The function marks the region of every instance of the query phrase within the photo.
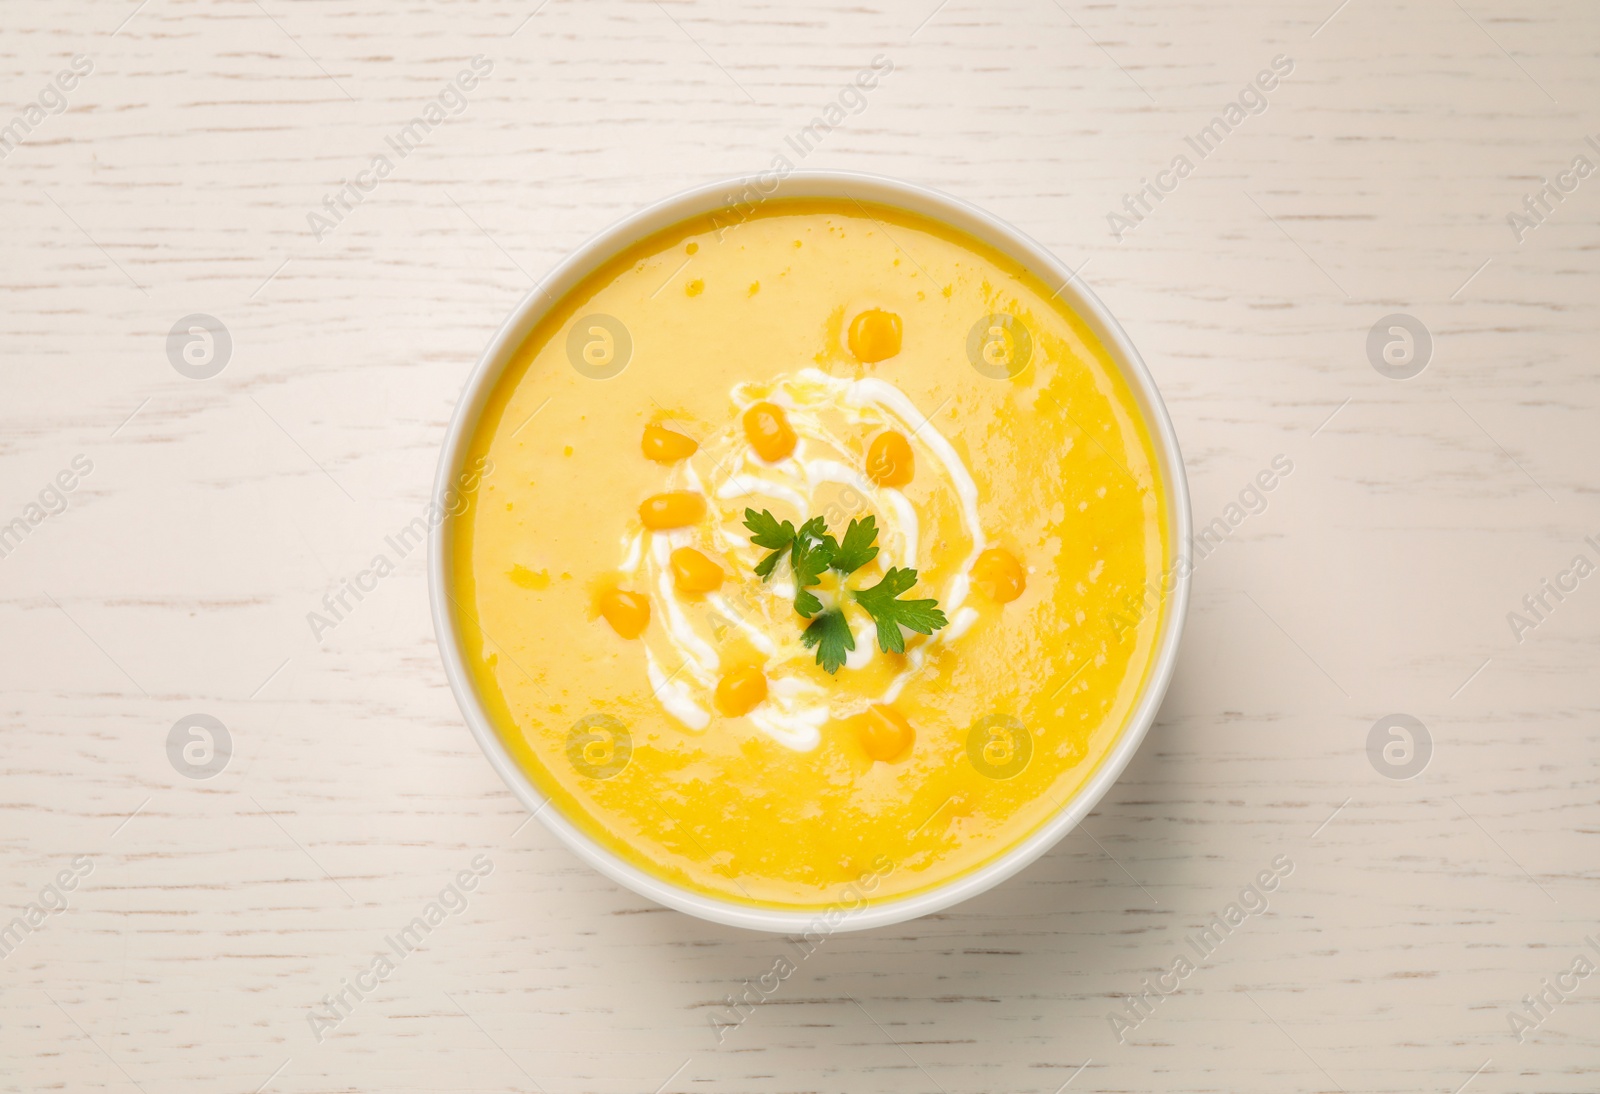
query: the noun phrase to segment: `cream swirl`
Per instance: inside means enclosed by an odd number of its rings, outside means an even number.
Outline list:
[[[911,444],[919,483],[954,496],[969,551],[935,593],[951,622],[930,641],[951,641],[971,627],[978,614],[966,605],[972,566],[985,547],[974,480],[953,446],[897,386],[880,379],[845,380],[808,368],[765,385],[739,384],[730,392],[735,421],[670,470],[665,490],[690,490],[706,496],[709,513],[699,526],[664,531],[635,530],[623,537],[620,572],[650,599],[654,625],[644,635],[649,679],[656,698],[673,718],[694,732],[708,727],[722,664],[719,647],[737,637],[764,657],[768,697],[745,717],[761,732],[797,752],[815,749],[824,723],[859,711],[868,702],[892,702],[923,667],[928,643],[916,643],[881,694],[868,696],[820,687],[805,667],[816,660],[800,639],[804,623],[793,610],[794,581],[784,564],[765,585],[752,572],[766,551],[751,544],[742,520],[745,508],[766,509],[796,524],[822,514],[837,535],[851,517],[876,515],[882,563],[932,572],[932,555],[916,508],[900,489],[875,482],[859,469],[859,441],[892,428]],[[792,454],[773,464],[755,452],[738,421],[745,410],[763,400],[782,407],[798,439]],[[719,592],[687,597],[676,589],[669,559],[674,549],[693,546],[724,566],[730,577]],[[871,621],[863,620],[843,672],[861,670],[880,654]]]

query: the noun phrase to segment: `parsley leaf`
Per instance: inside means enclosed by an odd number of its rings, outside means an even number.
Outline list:
[[[766,548],[771,552],[756,566],[754,572],[765,581],[770,580],[777,563],[796,541],[796,530],[790,521],[779,522],[767,509],[759,513],[747,507],[744,524],[752,533],[751,540],[754,545]]]
[[[803,524],[796,535],[791,550],[791,562],[796,583],[795,610],[801,617],[809,618],[822,610],[822,601],[808,589],[820,583],[821,574],[828,568],[838,545],[831,535],[827,534],[825,518],[814,517]]]
[[[831,566],[842,574],[851,574],[878,556],[879,548],[874,545],[877,533],[874,516],[870,515],[863,520],[852,519],[838,548],[833,554]]]
[[[817,615],[802,634],[802,642],[808,648],[816,647],[817,651],[817,663],[832,675],[844,664],[848,652],[855,650],[855,641],[847,621],[841,610],[833,609]]]
[[[868,613],[876,624],[880,648],[887,653],[904,653],[904,638],[901,627],[926,635],[947,625],[948,621],[934,599],[902,600],[897,598],[916,584],[918,574],[915,569],[891,567],[876,586],[855,591],[852,596]]]
[[[903,628],[926,635],[949,624],[935,599],[903,600],[899,598],[916,584],[919,575],[915,569],[890,567],[876,585],[844,594],[842,580],[879,556],[875,516],[851,520],[841,543],[828,532],[825,517],[812,517],[797,528],[789,521],[780,521],[768,511],[746,508],[744,524],[751,532],[751,543],[770,552],[754,569],[764,581],[770,580],[780,559],[788,553],[795,580],[795,613],[810,621],[800,637],[805,648],[816,649],[817,664],[833,675],[845,663],[847,654],[856,648],[854,636],[842,606],[828,608],[810,588],[820,584],[823,573],[831,568],[840,574],[841,594],[855,600],[876,624],[879,646],[886,653],[904,653]]]

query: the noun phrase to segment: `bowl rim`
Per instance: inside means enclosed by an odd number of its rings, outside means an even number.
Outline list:
[[[429,522],[428,588],[435,634],[451,690],[480,748],[511,791],[570,851],[609,879],[660,904],[715,923],[783,934],[832,933],[892,925],[943,910],[996,886],[1043,856],[1093,809],[1125,770],[1153,722],[1174,673],[1190,593],[1192,517],[1188,487],[1176,434],[1152,376],[1121,325],[1072,269],[1025,233],[976,205],[921,184],[852,170],[776,170],[699,184],[650,204],[600,230],[564,258],[522,298],[496,331],[468,376],[444,434],[431,499],[437,519]],[[672,224],[722,208],[779,199],[840,197],[890,206],[930,218],[971,235],[1013,259],[1042,280],[1061,280],[1059,294],[1093,330],[1122,372],[1149,427],[1157,463],[1166,481],[1170,546],[1157,593],[1162,614],[1155,651],[1141,693],[1122,730],[1093,773],[1059,809],[1017,843],[984,864],[938,885],[900,898],[869,904],[860,899],[801,909],[748,905],[681,887],[632,865],[588,836],[546,799],[511,757],[472,686],[449,603],[447,538],[453,482],[486,402],[514,354],[537,323],[581,279],[628,246]]]

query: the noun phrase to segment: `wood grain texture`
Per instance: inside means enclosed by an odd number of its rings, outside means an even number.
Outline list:
[[[0,39],[0,126],[81,53],[94,70],[0,162],[8,239],[0,255],[0,524],[19,514],[79,454],[94,468],[0,564],[0,922],[17,914],[80,855],[92,872],[0,965],[0,1089],[177,1091],[1160,1091],[1574,1092],[1600,1090],[1600,977],[1590,978],[1520,1043],[1507,1018],[1599,935],[1600,579],[1588,579],[1518,643],[1505,616],[1599,537],[1600,177],[1587,179],[1520,242],[1505,218],[1600,135],[1600,11],[1582,0],[1244,3],[927,0],[890,6],[719,0],[325,0],[62,0],[9,5]],[[1219,515],[1279,453],[1295,470],[1200,564],[1180,668],[1159,720],[1130,770],[1082,828],[1014,881],[953,911],[896,928],[832,938],[720,1042],[709,1018],[785,952],[783,943],[660,911],[595,875],[527,819],[472,743],[442,678],[417,553],[319,643],[305,614],[424,506],[444,425],[472,362],[508,310],[568,249],[635,207],[689,184],[760,169],[878,53],[895,71],[803,164],[877,171],[941,187],[1010,219],[1075,265],[1125,325],[1158,379],[1182,438],[1200,525]],[[1278,855],[1295,865],[1273,897],[1120,1043],[1106,1019]],[[494,867],[477,890],[320,1042],[307,1016],[481,853]],[[1121,241],[1107,217],[1280,53],[1295,71]],[[306,219],[478,54],[494,71],[319,243]],[[1366,757],[1368,728],[1390,712],[1410,712],[1432,732],[1433,761],[1412,781],[1384,779]],[[1388,380],[1368,364],[1367,331],[1393,311],[1417,316],[1433,333],[1433,361],[1415,380]],[[167,759],[169,727],[199,711],[227,724],[235,755],[213,780],[184,779]],[[191,312],[221,318],[234,349],[220,376],[190,381],[168,363],[167,330]]]

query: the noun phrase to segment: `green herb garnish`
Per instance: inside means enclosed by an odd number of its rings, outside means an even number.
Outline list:
[[[750,530],[752,543],[769,551],[753,571],[767,582],[787,553],[795,580],[795,612],[811,621],[801,636],[804,646],[817,650],[817,663],[831,674],[836,673],[857,645],[842,605],[852,599],[873,619],[880,647],[886,653],[904,653],[904,629],[927,635],[949,623],[934,599],[900,600],[917,583],[916,569],[891,567],[874,587],[845,591],[838,606],[828,609],[810,588],[819,584],[824,571],[832,569],[845,578],[877,557],[875,517],[851,520],[841,542],[828,533],[824,517],[812,517],[797,529],[789,521],[780,521],[769,512],[746,508],[745,525]]]
[[[900,596],[911,589],[917,581],[917,571],[913,569],[890,568],[878,584],[870,588],[854,591],[853,597],[872,617],[876,626],[880,648],[885,652],[902,653],[904,648],[903,628],[926,635],[947,625],[948,621],[934,599],[900,600]]]
[[[769,580],[778,562],[786,551],[790,550],[796,538],[796,530],[789,521],[779,522],[768,510],[758,514],[752,509],[747,508],[745,524],[751,530],[751,543],[772,551],[755,568],[754,572],[764,580]]]
[[[824,518],[815,517],[803,524],[797,532],[791,550],[791,566],[796,584],[795,611],[803,617],[809,618],[823,609],[822,601],[808,589],[820,583],[821,575],[830,565],[838,544],[827,533]]]
[[[876,536],[875,517],[869,515],[865,520],[852,520],[839,547],[834,553],[831,567],[843,574],[852,573],[874,559],[880,551],[875,545]]]
[[[835,609],[817,615],[802,634],[802,642],[808,648],[816,648],[818,664],[831,674],[836,673],[845,662],[847,654],[856,648],[853,635],[842,611]]]

